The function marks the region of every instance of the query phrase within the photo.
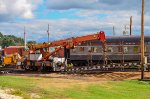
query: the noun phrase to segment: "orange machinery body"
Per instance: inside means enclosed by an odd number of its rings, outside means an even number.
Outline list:
[[[49,43],[37,44],[29,46],[29,50],[32,52],[37,51],[35,50],[40,50],[41,53],[45,52],[43,51],[44,47],[45,49],[51,47],[59,47],[57,48],[52,52],[48,53],[45,55],[44,55],[42,60],[46,60],[47,59],[53,54],[57,52],[63,48],[63,47],[67,47],[65,48],[70,49],[82,42],[84,42],[94,40],[100,40],[100,42],[104,42],[106,41],[105,34],[102,30],[101,32],[99,32],[95,34],[84,36],[78,37],[74,37],[62,40],[54,41]]]

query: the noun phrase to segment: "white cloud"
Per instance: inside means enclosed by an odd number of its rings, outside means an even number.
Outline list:
[[[45,38],[45,42],[47,39],[47,25],[50,24],[50,39],[53,40],[63,39],[64,38],[77,36],[91,34],[91,33],[95,33],[101,30],[105,31],[107,36],[113,35],[112,34],[112,29],[114,25],[115,27],[115,31],[117,35],[122,35],[124,29],[124,25],[128,25],[126,26],[129,27],[129,21],[130,13],[127,13],[127,15],[122,15],[123,12],[121,12],[115,13],[121,16],[116,16],[115,14],[111,16],[107,16],[104,20],[100,20],[99,18],[95,18],[79,19],[66,19],[48,20],[34,20],[30,22],[12,23],[1,23],[0,26],[0,31],[6,34],[13,34],[17,36],[23,37],[23,27],[26,26],[27,37],[29,41],[30,40],[43,41],[42,38]],[[136,35],[140,35],[140,16],[137,16],[137,14],[132,14],[133,16],[133,34]],[[146,23],[150,23],[149,15],[148,17],[146,14],[145,19]],[[146,24],[145,29],[146,31],[150,31],[150,26]],[[129,29],[128,30],[129,32]]]
[[[88,30],[99,30],[96,28],[106,29],[104,30],[109,30],[110,34],[112,32],[112,28],[114,24],[117,34],[122,34],[123,29],[124,31],[124,27],[126,24],[128,28],[129,26],[130,15],[131,16],[133,16],[133,31],[135,34],[139,34],[140,32],[141,14],[141,0],[79,0],[81,1],[77,0],[47,0],[46,5],[47,3],[47,8],[50,10],[64,10],[66,11],[72,9],[76,9],[77,11],[74,15],[82,18],[78,23],[82,28]],[[147,32],[149,30],[150,32],[149,15],[150,15],[149,10],[150,1],[148,0],[146,0],[145,3],[145,24]],[[80,25],[87,24],[85,25],[87,26],[83,27]],[[80,30],[78,27],[77,30]],[[88,21],[83,21],[86,20]],[[75,23],[77,22],[72,22]],[[83,32],[82,29],[81,31]],[[83,19],[85,20],[82,20]]]
[[[0,20],[3,21],[3,19],[7,20],[12,19],[19,18],[19,17],[27,19],[30,19],[34,17],[33,10],[35,10],[38,4],[42,3],[42,0],[34,0],[34,2],[31,0],[0,0]]]
[[[106,35],[112,35],[112,27],[115,26],[115,28],[116,34],[121,35],[124,29],[124,25],[127,25],[129,28],[129,20],[130,16],[133,16],[133,33],[139,35],[140,33],[140,28],[141,18],[140,13],[141,5],[140,0],[87,0],[47,0],[47,5],[48,9],[55,11],[56,10],[65,10],[65,13],[71,9],[77,9],[77,12],[75,11],[74,15],[82,18],[74,19],[66,19],[68,18],[62,19],[53,19],[55,20],[49,19],[50,20],[42,19],[43,20],[36,19],[26,22],[13,23],[3,22],[0,23],[0,31],[6,34],[13,34],[17,36],[23,37],[23,27],[26,26],[28,40],[34,40],[38,41],[42,39],[43,38],[47,38],[47,24],[50,24],[50,35],[52,40],[55,40],[73,36],[77,36],[84,35],[92,33],[95,33],[103,29],[106,33]],[[41,1],[43,0],[0,0],[0,9],[0,18],[4,20],[6,17],[10,18],[18,16],[16,17],[30,18],[34,17],[33,11],[38,7],[36,6],[44,2]],[[150,31],[150,19],[148,9],[146,10],[145,21],[145,31]],[[150,4],[148,0],[147,1],[146,5]],[[25,2],[22,4],[20,3]],[[16,4],[14,3],[17,2]],[[137,5],[135,6],[132,5]],[[102,16],[105,15],[104,17]]]

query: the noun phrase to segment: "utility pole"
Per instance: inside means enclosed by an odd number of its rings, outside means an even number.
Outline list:
[[[50,42],[49,35],[50,35],[49,30],[49,25],[48,23],[48,28],[47,32],[48,36],[48,44]]]
[[[115,36],[115,27],[113,25],[113,36]]]
[[[145,59],[144,54],[145,49],[144,46],[144,0],[142,0],[142,7],[141,20],[141,78],[143,81],[144,77],[144,66],[145,60],[144,57]]]
[[[24,26],[24,47],[26,51],[26,30]]]
[[[130,37],[132,34],[132,15],[130,18]]]
[[[124,29],[125,27],[125,32],[127,32],[127,25],[125,25],[125,26]]]
[[[124,25],[125,30],[123,32],[123,36],[129,35],[128,34],[127,29],[127,25]]]
[[[49,34],[50,36],[49,29],[49,25],[48,23],[48,28],[47,32],[48,36],[48,43],[50,43]],[[47,50],[48,53],[50,49],[49,50],[49,46],[46,50]]]

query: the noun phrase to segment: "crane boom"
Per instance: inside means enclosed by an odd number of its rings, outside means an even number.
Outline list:
[[[102,31],[100,32],[99,32],[95,34],[88,35],[79,37],[75,37],[69,38],[62,40],[54,41],[49,43],[45,43],[45,41],[43,44],[39,44],[31,45],[29,46],[29,50],[37,50],[50,47],[61,46],[66,46],[70,44],[71,42],[74,46],[75,45],[82,42],[94,40],[101,40],[99,41],[104,42],[106,40],[105,35],[106,34]]]

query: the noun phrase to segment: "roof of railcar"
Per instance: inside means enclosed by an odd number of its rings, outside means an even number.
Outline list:
[[[134,43],[132,42],[137,43],[139,43],[141,38],[140,36],[108,36],[107,35],[106,40],[108,43],[113,43],[126,42],[126,43],[130,42]],[[148,36],[145,36],[145,42],[150,42],[150,35],[146,35]],[[90,42],[95,42],[96,41],[97,43],[98,40],[92,41]]]
[[[141,36],[112,36],[110,37],[106,37],[107,42],[140,42]],[[150,34],[149,36],[145,36],[145,42],[150,42]]]

